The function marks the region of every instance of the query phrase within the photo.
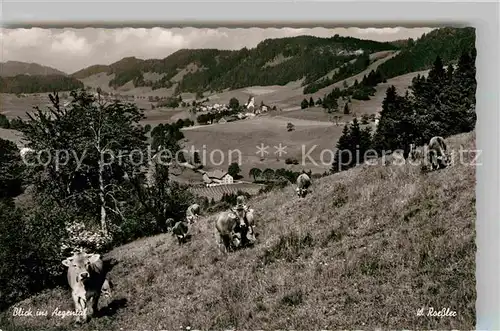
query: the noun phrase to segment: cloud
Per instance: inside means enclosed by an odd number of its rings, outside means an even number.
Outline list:
[[[90,45],[84,37],[80,37],[73,31],[66,31],[62,33],[55,36],[52,41],[51,50],[55,52],[74,55],[77,54],[80,56],[88,55],[92,49],[92,45]]]
[[[126,57],[133,56],[144,59],[157,58],[164,58],[176,51],[183,48],[213,48],[233,50],[245,47],[252,48],[265,39],[304,35],[309,35],[321,37],[330,37],[336,34],[380,41],[385,41],[409,38],[417,38],[433,29],[427,28],[413,28],[409,29],[401,27],[385,28],[337,28],[333,29],[317,28],[226,28],[213,29],[183,28],[166,29],[158,27],[149,29],[141,28],[99,29],[94,28],[76,29],[43,29],[39,28],[23,29],[3,29],[0,35],[3,44],[2,53],[3,61],[12,60],[31,62],[35,62],[53,67],[66,72],[71,73],[93,64],[110,64]]]
[[[36,47],[42,45],[44,41],[51,37],[51,31],[49,30],[37,28],[33,28],[31,29],[20,29],[10,30],[4,29],[3,37],[4,47],[15,49],[22,49],[28,47]]]
[[[380,35],[385,34],[395,34],[399,32],[400,32],[401,28],[400,27],[397,27],[393,28],[366,28],[362,29],[358,28],[358,33],[363,34],[376,34]]]

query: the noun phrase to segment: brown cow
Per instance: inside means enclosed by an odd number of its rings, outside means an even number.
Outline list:
[[[188,225],[187,221],[182,220],[177,222],[172,229],[172,235],[176,237],[179,245],[185,243],[189,237],[188,234]]]
[[[443,138],[439,136],[434,136],[430,141],[428,147],[428,152],[427,152],[430,163],[431,170],[443,168],[447,167],[449,164],[449,157],[447,154],[447,146]]]
[[[223,211],[218,215],[215,223],[217,243],[219,248],[222,253],[226,253],[233,250],[244,246],[247,244],[251,244],[255,243],[256,239],[253,227],[253,210],[251,210],[249,215],[247,213],[247,226],[240,226],[240,218],[233,211]]]
[[[298,177],[296,181],[297,186],[296,188],[296,192],[299,197],[304,198],[308,192],[308,189],[311,185],[311,180],[309,176],[305,173],[301,173]]]

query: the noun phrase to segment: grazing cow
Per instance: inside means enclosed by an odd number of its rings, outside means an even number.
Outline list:
[[[449,159],[447,153],[447,146],[443,138],[439,136],[434,136],[430,141],[428,147],[428,155],[430,162],[431,170],[437,169],[444,168],[449,165]]]
[[[186,218],[189,224],[194,223],[199,216],[200,214],[200,206],[197,204],[193,204],[189,206],[186,212]]]
[[[240,223],[240,227],[243,227],[248,225],[247,214],[250,210],[246,204],[245,201],[245,197],[241,195],[237,197],[236,202],[236,206],[231,210],[239,217]],[[253,218],[253,209],[251,212],[251,216],[249,216]]]
[[[167,231],[172,230],[172,229],[174,226],[176,222],[175,221],[173,218],[168,218],[165,222],[167,230]]]
[[[308,192],[308,189],[311,185],[311,181],[310,177],[305,173],[301,173],[303,174],[299,175],[296,182],[297,184],[296,192],[298,196],[304,198]]]
[[[222,253],[226,253],[230,250],[245,246],[247,244],[253,244],[256,240],[253,228],[253,210],[249,210],[250,213],[247,216],[248,226],[241,227],[239,218],[233,211],[223,211],[218,215],[215,223],[217,242],[219,248]]]
[[[80,322],[82,321],[87,322],[97,311],[98,301],[103,291],[105,296],[110,296],[110,284],[106,279],[103,267],[103,262],[98,254],[90,254],[79,252],[61,262],[68,267],[67,276],[68,282],[71,288],[77,317],[75,321]]]
[[[172,235],[176,237],[179,245],[183,243],[185,243],[188,238],[188,223],[185,221],[179,221],[173,226],[172,231]]]

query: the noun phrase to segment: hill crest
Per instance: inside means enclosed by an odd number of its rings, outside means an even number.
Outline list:
[[[37,63],[32,63],[16,61],[8,61],[4,62],[0,62],[0,77],[13,77],[19,75],[32,75],[36,76],[41,75],[57,75],[68,76],[65,72],[59,70],[48,66],[41,65]]]

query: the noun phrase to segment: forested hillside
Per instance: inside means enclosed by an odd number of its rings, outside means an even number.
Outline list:
[[[75,78],[61,75],[18,75],[13,77],[0,77],[0,93],[42,93],[58,91],[69,91],[82,88],[84,87],[83,83]]]
[[[324,96],[322,103],[323,107],[327,109],[335,109],[337,106],[337,99],[340,97],[346,98],[350,97],[360,100],[368,100],[375,92],[375,87],[380,83],[384,82],[388,79],[403,74],[431,68],[439,56],[440,65],[457,64],[461,56],[466,53],[473,57],[473,62],[467,65],[475,67],[475,30],[472,28],[464,28],[460,29],[452,28],[444,28],[430,32],[416,41],[410,40],[407,46],[405,47],[394,57],[381,64],[376,70],[373,70],[359,82],[356,80],[352,86],[344,86],[344,89],[336,88]],[[330,85],[344,78],[336,80],[334,79],[319,81],[312,85],[305,88],[304,93],[311,93],[322,87]],[[312,89],[313,85],[316,89]],[[453,70],[449,72],[452,74]]]
[[[456,62],[464,51],[469,51],[475,47],[475,28],[451,28],[447,27],[432,31],[424,35],[416,41],[410,41],[406,47],[395,57],[382,64],[378,69],[385,78],[390,78],[410,72],[418,71],[430,68],[438,55],[445,64],[452,62]]]
[[[304,36],[265,40],[252,49],[243,48],[237,51],[231,51],[211,49],[180,50],[161,60],[141,60],[133,57],[125,58],[109,66],[96,65],[74,73],[73,77],[81,79],[100,72],[116,75],[109,84],[114,87],[121,86],[130,81],[136,86],[149,86],[156,88],[173,86],[171,80],[180,70],[186,68],[189,64],[194,65],[191,70],[184,75],[177,88],[177,92],[193,92],[210,90],[215,91],[229,88],[233,89],[253,85],[284,85],[290,82],[305,78],[307,82],[315,81],[333,69],[359,56],[362,51],[369,53],[387,50],[394,50],[398,48],[392,44],[339,36],[324,38]],[[162,78],[156,82],[145,80],[144,75],[147,71],[164,74]]]
[[[369,86],[374,86],[386,79],[412,72],[428,69],[432,66],[434,59],[439,55],[444,63],[455,62],[463,51],[467,51],[475,47],[475,30],[472,28],[443,28],[429,32],[417,40],[409,39],[405,44],[398,42],[401,46],[401,51],[395,56],[380,65],[372,75],[377,77],[375,81],[370,82]],[[355,62],[342,67],[333,77],[318,80],[308,85],[304,89],[304,94],[310,94],[360,72],[367,68],[370,63],[367,57],[361,57]]]
[[[304,93],[309,94],[356,74],[366,69],[371,62],[367,55],[376,52],[390,50],[400,50],[399,54],[380,65],[376,73],[377,83],[402,74],[426,69],[431,66],[436,56],[440,55],[444,63],[457,60],[461,52],[474,46],[475,40],[475,32],[473,28],[442,28],[434,30],[415,41],[412,39],[388,43],[382,43],[348,37],[335,36],[331,38],[323,38],[304,36],[265,40],[252,49],[243,48],[237,51],[210,49],[180,50],[163,59],[140,60],[134,57],[128,57],[110,65],[95,65],[74,73],[73,77],[82,79],[101,72],[115,75],[108,85],[115,88],[122,86],[131,81],[136,86],[149,86],[155,89],[163,87],[170,88],[176,83],[176,93],[187,92],[220,91],[226,89],[235,89],[250,86],[284,85],[293,81],[303,79]],[[148,79],[145,74],[153,72],[162,75],[156,80]],[[323,77],[336,68],[338,69],[331,77]],[[174,79],[180,71],[185,71],[181,78]]]
[[[470,132],[475,128],[476,120],[475,104],[476,84],[476,71],[475,67],[476,49],[472,47],[470,51],[463,52],[455,69],[452,65],[445,69],[440,56],[436,57],[432,68],[429,73],[428,77],[416,76],[410,87],[411,93],[400,95],[393,85],[388,88],[382,106],[381,117],[376,131],[373,135],[369,127],[361,129],[357,120],[354,118],[353,125],[345,125],[343,134],[337,142],[337,152],[332,170],[335,172],[347,169],[355,165],[358,160],[349,163],[339,162],[342,152],[347,150],[354,154],[359,148],[361,157],[366,156],[365,152],[369,150],[376,150],[381,156],[386,151],[402,150],[406,158],[410,149],[410,144],[414,143],[420,146],[425,144],[434,136],[447,137],[465,132]]]

